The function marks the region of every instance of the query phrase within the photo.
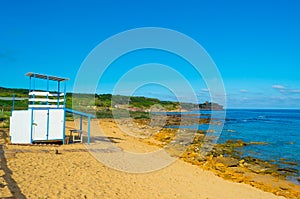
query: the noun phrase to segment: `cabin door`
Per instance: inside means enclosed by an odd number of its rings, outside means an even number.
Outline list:
[[[59,140],[63,139],[64,127],[64,109],[51,109],[49,113],[49,132],[48,139],[51,140]]]
[[[47,126],[48,114],[48,110],[33,110],[33,119],[32,137],[33,141],[46,140],[47,140]]]

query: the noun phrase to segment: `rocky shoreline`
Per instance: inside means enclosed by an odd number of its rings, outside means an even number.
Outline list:
[[[244,157],[240,149],[253,145],[264,145],[269,144],[264,142],[245,142],[241,140],[228,140],[224,143],[214,145],[209,152],[203,154],[203,142],[206,136],[210,132],[199,130],[195,132],[188,129],[164,128],[167,126],[173,126],[199,124],[208,124],[211,122],[218,124],[217,120],[212,119],[208,116],[207,118],[199,118],[188,116],[189,119],[181,119],[181,115],[174,114],[168,115],[164,118],[165,126],[154,126],[149,119],[142,119],[134,120],[135,125],[131,125],[130,128],[140,132],[143,132],[147,138],[140,139],[143,141],[153,145],[157,145],[164,148],[171,156],[177,156],[185,161],[198,166],[206,170],[210,170],[222,178],[236,182],[249,184],[262,190],[267,191],[279,196],[284,196],[288,198],[299,198],[300,194],[300,186],[286,179],[292,176],[297,176],[299,171],[289,167],[280,167],[272,161],[267,161],[248,156]],[[298,164],[295,162],[285,162],[281,161],[287,165],[293,165]],[[190,133],[194,133],[193,140],[190,139]],[[157,116],[156,120],[160,121],[162,116]],[[207,137],[205,141],[207,142]]]

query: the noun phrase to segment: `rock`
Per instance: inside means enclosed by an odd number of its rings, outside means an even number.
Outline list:
[[[229,147],[242,147],[247,145],[248,144],[241,140],[227,140],[226,142],[226,146]]]
[[[243,168],[237,167],[232,167],[231,170],[232,171],[236,174],[243,174],[245,173],[245,170]],[[239,176],[240,175],[238,175],[238,176]]]
[[[278,171],[280,171],[290,173],[298,173],[298,170],[293,168],[279,168]]]
[[[266,142],[250,142],[246,145],[268,145],[268,143]]]
[[[287,142],[287,144],[294,145],[296,143],[294,142]]]
[[[216,160],[217,163],[221,163],[225,165],[227,167],[237,167],[239,165],[239,161],[236,159],[229,157],[218,157]]]
[[[239,161],[239,164],[242,164],[246,161],[243,159]]]
[[[267,170],[266,169],[261,167],[262,166],[257,165],[247,164],[248,169],[255,173],[260,174],[258,173],[263,173]]]
[[[0,170],[0,177],[4,176],[5,174],[6,173],[2,170]]]
[[[221,163],[216,163],[215,166],[218,167],[225,167],[225,165]]]
[[[279,188],[283,190],[288,190],[289,188],[285,186],[281,185]]]
[[[281,164],[291,165],[294,166],[298,166],[298,163],[296,162],[280,161]]]
[[[197,152],[201,150],[197,147],[194,147],[194,152]]]
[[[203,162],[206,161],[206,157],[202,155],[199,155],[197,158],[198,163],[199,162]]]
[[[245,157],[245,161],[249,162],[247,163],[252,163],[257,161],[257,159],[255,158],[253,158],[249,156],[247,157]]]
[[[215,169],[222,172],[226,172],[225,171],[226,166],[224,164],[220,163],[216,163],[214,166]]]

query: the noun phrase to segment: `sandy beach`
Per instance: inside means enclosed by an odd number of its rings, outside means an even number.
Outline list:
[[[80,143],[65,145],[37,145],[31,146],[11,145],[5,144],[2,138],[2,151],[1,155],[0,186],[0,198],[205,198],[250,198],[260,198],[264,199],[273,198],[285,198],[272,193],[266,192],[246,184],[229,181],[217,176],[211,171],[204,170],[197,166],[178,159],[173,163],[166,167],[152,172],[135,174],[119,171],[108,167],[93,157],[85,145]],[[115,145],[123,150],[138,152],[145,152],[157,150],[157,146],[147,144],[139,138],[126,134],[112,120],[100,120],[100,124],[102,129],[111,140],[116,140]],[[73,128],[74,124],[71,122],[67,122],[67,128]],[[106,151],[107,155],[115,153],[114,151]],[[94,126],[98,121],[93,121]]]

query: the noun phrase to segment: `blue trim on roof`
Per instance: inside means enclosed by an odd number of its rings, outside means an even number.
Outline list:
[[[42,79],[48,79],[54,81],[66,81],[70,79],[68,78],[60,77],[47,75],[45,74],[41,74],[29,72],[30,73],[26,73],[25,75],[31,77]]]

